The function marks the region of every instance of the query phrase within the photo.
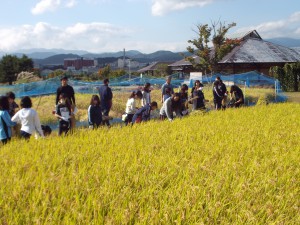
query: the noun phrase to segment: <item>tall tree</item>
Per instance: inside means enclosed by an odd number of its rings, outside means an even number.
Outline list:
[[[0,62],[0,78],[1,82],[8,82],[10,86],[11,84],[12,86],[13,81],[15,81],[18,73],[19,71],[19,61],[17,57],[15,56],[9,55],[5,55]]]
[[[219,61],[235,47],[240,44],[240,40],[226,38],[226,35],[230,29],[236,25],[236,23],[231,23],[226,26],[225,22],[217,21],[212,23],[211,27],[207,24],[201,25],[197,25],[197,29],[196,31],[198,38],[191,40],[187,41],[193,46],[188,46],[187,49],[189,52],[199,57],[199,60],[195,60],[192,56],[187,58],[193,65],[196,70],[199,70],[205,73],[211,72],[215,72],[217,69],[217,65]],[[209,47],[209,42],[212,42],[213,47]]]
[[[25,55],[23,55],[19,60],[19,72],[25,71],[30,72],[33,70],[34,66],[33,60],[27,56]]]

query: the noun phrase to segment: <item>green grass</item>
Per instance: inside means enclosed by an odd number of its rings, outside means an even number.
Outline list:
[[[27,142],[16,140],[0,149],[0,224],[7,224],[300,224],[300,157],[300,119],[300,104],[282,104],[235,109],[192,116],[172,122],[162,122],[154,121],[131,127],[91,130],[77,130],[74,135],[62,138],[54,137],[42,140],[31,140]]]

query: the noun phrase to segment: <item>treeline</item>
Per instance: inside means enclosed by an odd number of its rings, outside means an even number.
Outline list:
[[[15,80],[16,82],[17,76],[21,71],[31,72],[33,71],[34,65],[33,60],[25,55],[24,55],[20,58],[14,55],[4,55],[0,61],[0,82],[3,83],[9,83],[10,86]]]
[[[269,72],[274,78],[278,79],[281,85],[282,90],[285,91],[299,91],[300,75],[300,62],[296,63],[286,63],[284,67],[274,66],[276,67],[271,67]]]

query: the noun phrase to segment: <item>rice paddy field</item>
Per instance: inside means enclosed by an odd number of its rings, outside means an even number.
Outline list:
[[[223,111],[211,111],[207,113],[194,113],[182,119],[176,119],[172,122],[166,121],[153,121],[128,127],[114,126],[110,128],[101,128],[97,130],[77,129],[74,134],[64,137],[53,136],[43,139],[25,141],[14,139],[7,145],[0,148],[0,224],[300,224],[300,107],[298,103],[282,103],[240,108]],[[51,121],[41,112],[47,106],[50,111],[55,97],[43,97],[38,109],[42,121]],[[83,118],[88,97],[84,95],[76,95],[80,110],[79,115]],[[113,115],[117,115],[126,103],[126,98],[114,103]],[[270,96],[265,92],[256,91],[249,95],[253,101],[262,96]],[[35,105],[40,99],[34,99]],[[211,98],[207,92],[207,99]]]

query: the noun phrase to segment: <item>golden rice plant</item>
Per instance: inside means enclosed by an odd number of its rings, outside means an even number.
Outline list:
[[[194,115],[172,121],[152,121],[142,124],[125,127],[116,126],[109,129],[103,128],[96,130],[78,129],[73,135],[26,141],[15,140],[0,149],[0,224],[7,224],[300,224],[300,167],[300,138],[300,105],[285,103],[273,105],[216,111],[198,115]]]

